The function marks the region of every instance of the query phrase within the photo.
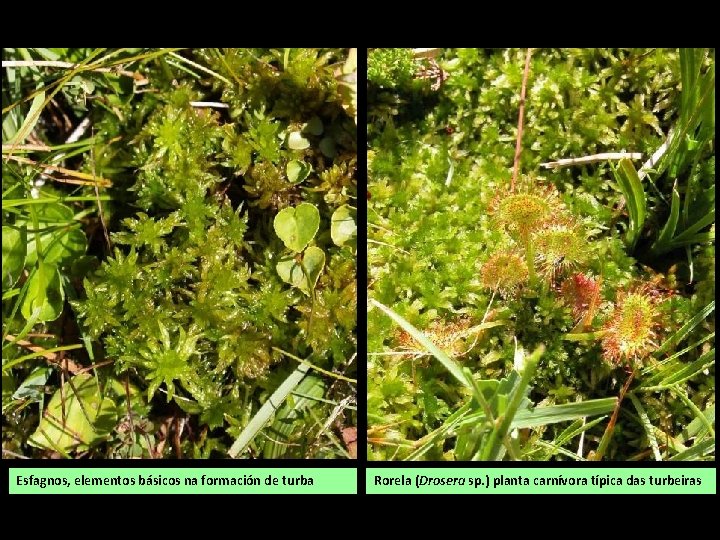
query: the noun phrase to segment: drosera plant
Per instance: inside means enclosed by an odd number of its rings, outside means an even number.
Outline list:
[[[85,354],[69,358],[69,373],[48,373],[40,384],[61,378],[77,389],[81,411],[88,391],[83,376],[88,359],[100,368],[94,375],[95,399],[111,398],[114,425],[81,449],[67,434],[80,425],[63,417],[48,438],[41,436],[42,423],[31,439],[17,431],[12,451],[44,457],[55,451],[66,457],[224,457],[240,434],[253,433],[239,457],[350,457],[340,434],[355,423],[355,190],[354,54],[342,49],[192,49],[151,51],[143,68],[144,91],[95,111],[92,158],[77,164],[92,170],[91,178],[113,177],[111,196],[102,195],[108,231],[81,245],[84,265],[59,276],[68,303],[56,302],[60,314],[79,334]],[[282,385],[288,407],[259,416],[264,402]],[[20,358],[11,363],[3,355],[3,373],[18,373]],[[18,241],[3,256],[14,254],[27,229],[17,225]],[[298,361],[304,369],[293,385],[283,385],[296,371]],[[40,322],[37,317],[16,323],[32,329]],[[86,230],[78,226],[83,240],[99,223]],[[43,283],[53,284],[53,273],[47,271]],[[45,407],[40,396],[40,412],[57,417]],[[58,388],[66,402],[68,386]],[[29,426],[38,416],[24,415]],[[28,291],[26,276],[18,279]]]
[[[675,246],[688,252],[662,261],[649,248],[680,224],[681,190],[643,165],[631,179],[632,160],[658,154],[674,132],[681,95],[675,89],[681,77],[706,90],[714,72],[706,52],[661,50],[534,50],[530,60],[525,51],[443,50],[437,62],[452,69],[436,100],[409,113],[399,101],[395,121],[369,116],[369,296],[387,308],[369,310],[368,453],[372,459],[526,459],[536,460],[713,459],[714,357],[711,286],[706,280],[714,273],[699,253],[714,252],[711,216],[700,222]],[[481,399],[493,399],[491,393],[476,397],[430,348],[430,344],[482,382],[523,376],[519,351],[543,346],[514,419],[545,409],[606,399],[596,417],[592,414],[530,426],[512,420],[511,436],[499,453],[484,454],[489,429],[471,423],[488,416]],[[691,191],[699,208],[711,197],[709,168],[712,146],[704,139],[701,150],[691,144],[697,163]],[[451,329],[460,316],[479,323],[500,322],[469,340],[457,341]],[[416,328],[428,344],[394,328],[400,317]],[[705,107],[704,93],[683,82],[698,107]],[[514,131],[523,103],[528,114],[528,125]],[[522,63],[532,73],[524,100]],[[540,173],[542,162],[553,162],[552,173]],[[699,112],[682,115],[695,121],[709,117]],[[609,76],[614,84],[602,91],[598,83]],[[622,111],[631,113],[623,126]],[[603,62],[616,58],[613,69]],[[611,160],[619,160],[615,176]],[[423,357],[430,362],[406,361]]]

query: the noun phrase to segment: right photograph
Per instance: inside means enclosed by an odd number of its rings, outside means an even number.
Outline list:
[[[715,49],[531,49],[367,48],[367,296],[367,454],[369,461],[715,461]]]

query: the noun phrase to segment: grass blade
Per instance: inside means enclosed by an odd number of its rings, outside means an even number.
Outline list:
[[[643,427],[646,433],[656,461],[662,461],[662,456],[654,432],[654,428],[645,409],[639,399],[634,394],[629,394],[629,397],[639,415]]]
[[[627,237],[627,242],[630,247],[634,248],[640,236],[641,231],[645,221],[646,213],[646,203],[645,194],[638,174],[631,160],[624,159],[619,162],[618,172],[616,172],[616,178],[623,194],[626,200],[630,217],[630,222]]]
[[[241,433],[228,452],[229,456],[236,459],[249,445],[257,434],[267,423],[276,411],[282,404],[288,396],[304,378],[310,367],[304,364],[300,364],[285,380],[262,406]]]
[[[675,333],[667,339],[655,353],[655,357],[658,358],[685,339],[693,329],[705,319],[708,315],[714,311],[715,303],[716,302],[712,301],[693,317]]]
[[[651,247],[651,251],[657,255],[664,253],[670,250],[669,246],[677,227],[680,213],[680,197],[677,188],[677,180],[673,187],[671,207],[670,215],[667,221],[663,227],[658,237]]]
[[[441,363],[462,385],[471,390],[475,389],[469,380],[468,381],[459,365],[453,360],[443,351],[439,348],[423,333],[417,329],[395,311],[374,299],[369,299],[370,304],[378,308],[384,313],[392,319],[417,341]]]
[[[6,143],[11,146],[22,144],[35,127],[40,117],[40,113],[44,104],[45,98],[45,92],[43,90],[35,96],[30,107],[29,111],[22,124],[11,140]]]
[[[677,454],[669,459],[669,461],[691,461],[700,460],[706,454],[714,452],[715,446],[715,439],[707,439],[682,452]],[[711,458],[707,458],[714,460],[714,456]]]

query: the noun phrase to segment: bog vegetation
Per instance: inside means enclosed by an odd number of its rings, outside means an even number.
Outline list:
[[[348,49],[3,49],[3,457],[185,458],[228,457],[349,457],[354,456],[356,283],[356,120],[355,51]]]
[[[368,425],[367,451],[371,459],[524,460],[714,460],[714,206],[715,200],[714,49],[544,49],[532,50],[447,49],[441,50],[377,49],[368,51]]]

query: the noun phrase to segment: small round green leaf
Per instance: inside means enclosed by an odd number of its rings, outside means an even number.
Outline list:
[[[320,118],[314,115],[308,122],[302,132],[308,133],[312,135],[318,136],[322,134],[324,130],[323,124]]]
[[[312,166],[304,161],[293,160],[288,162],[286,168],[287,176],[290,182],[294,184],[297,184],[305,180],[309,175],[312,170]]]
[[[303,203],[294,208],[290,207],[284,209],[277,214],[274,220],[274,228],[276,233],[288,248],[296,252],[301,252],[315,236],[319,227],[320,218],[318,209],[312,204],[308,203]]]
[[[357,235],[357,228],[354,215],[356,211],[348,205],[343,205],[334,212],[331,219],[331,236],[334,243],[339,246],[342,246]]]
[[[298,131],[294,131],[289,134],[288,139],[288,147],[293,150],[302,150],[307,148],[310,146],[310,142]]]
[[[327,157],[331,159],[337,156],[336,145],[335,140],[331,137],[324,137],[320,142],[319,147],[322,153]]]
[[[314,289],[325,265],[325,254],[323,250],[315,246],[310,246],[302,253],[302,262],[293,258],[281,261],[276,265],[276,269],[282,280],[309,295],[311,290]]]

